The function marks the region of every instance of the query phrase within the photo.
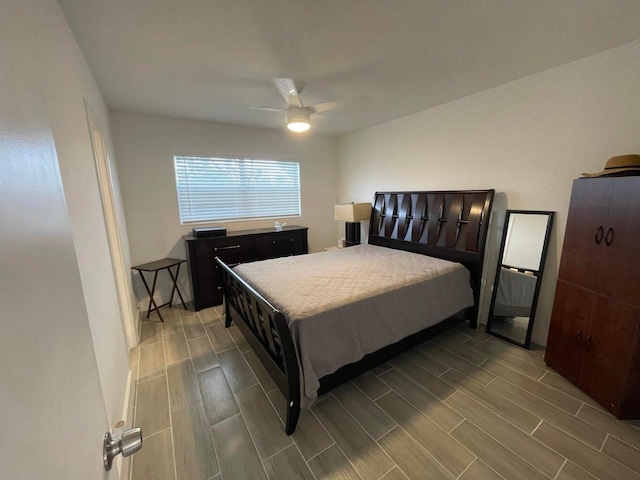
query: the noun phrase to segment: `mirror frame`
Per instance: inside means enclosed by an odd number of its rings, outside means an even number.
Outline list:
[[[506,210],[506,213],[496,272],[491,299],[489,314],[485,331],[489,334],[529,350],[531,341],[531,337],[537,306],[540,289],[549,245],[551,229],[552,229],[555,212],[551,211],[525,210]],[[497,332],[491,331],[491,326],[500,277],[502,264],[505,251],[510,218],[514,214],[539,215],[544,215],[548,217],[543,243],[539,267],[526,334],[524,342],[520,342]]]

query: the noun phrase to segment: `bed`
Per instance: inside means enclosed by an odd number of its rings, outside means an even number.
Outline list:
[[[301,408],[310,406],[315,397],[414,346],[455,323],[468,319],[471,327],[476,327],[484,250],[494,190],[471,191],[379,192],[374,195],[368,244],[336,251],[241,264],[233,268],[217,258],[223,274],[226,327],[234,321],[287,399],[286,433],[291,434],[295,429]]]

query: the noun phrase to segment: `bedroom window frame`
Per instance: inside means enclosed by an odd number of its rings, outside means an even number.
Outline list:
[[[174,167],[178,207],[181,226],[224,221],[241,221],[301,216],[300,171],[300,162],[282,160],[196,155],[176,155],[174,157]],[[270,198],[269,202],[265,202],[265,197]]]

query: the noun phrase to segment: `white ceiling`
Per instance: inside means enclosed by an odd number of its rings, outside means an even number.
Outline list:
[[[255,110],[251,106],[283,108],[287,105],[272,82],[275,77],[285,77],[306,82],[302,97],[306,105],[338,101],[341,107],[312,118],[313,132],[338,136],[407,115],[640,38],[640,0],[58,0],[110,109],[146,113],[235,125],[282,129],[285,113]]]

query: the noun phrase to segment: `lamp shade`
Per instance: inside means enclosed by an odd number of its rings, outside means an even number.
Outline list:
[[[335,221],[357,222],[370,219],[371,209],[372,207],[370,203],[349,203],[345,204],[339,204],[334,206]]]

